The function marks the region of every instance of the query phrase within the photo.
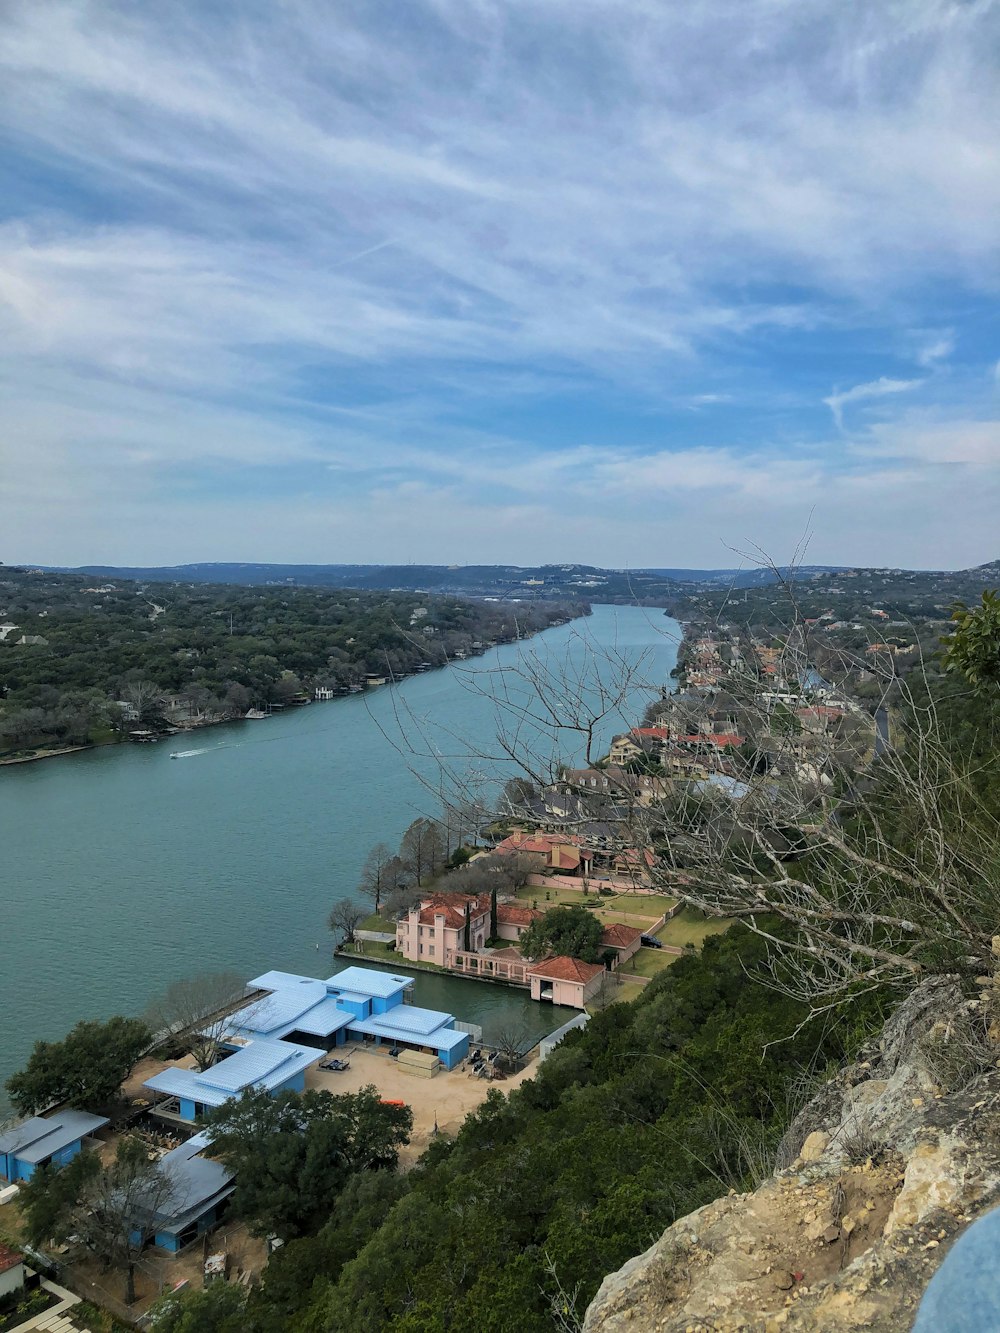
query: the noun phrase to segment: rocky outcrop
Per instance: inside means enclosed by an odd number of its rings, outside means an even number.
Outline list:
[[[878,1044],[818,1092],[790,1126],[779,1152],[779,1170],[751,1194],[726,1196],[678,1221],[649,1249],[606,1279],[586,1314],[583,1333],[738,1333],[773,1333],[784,1329],[826,1333],[865,1328],[881,1333],[909,1329],[923,1289],[958,1232],[1000,1198],[1000,1077],[991,1027],[992,993],[969,1002],[953,982],[938,979],[919,988],[889,1021]]]

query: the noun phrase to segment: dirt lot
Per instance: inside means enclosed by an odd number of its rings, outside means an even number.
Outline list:
[[[439,1132],[453,1135],[458,1131],[466,1115],[484,1101],[491,1086],[506,1092],[533,1076],[536,1066],[533,1060],[521,1072],[502,1081],[494,1082],[469,1076],[470,1070],[460,1068],[450,1072],[441,1069],[433,1078],[424,1078],[410,1073],[387,1053],[349,1045],[336,1051],[339,1058],[350,1058],[350,1069],[343,1073],[320,1071],[313,1065],[306,1073],[306,1087],[324,1089],[334,1093],[354,1092],[369,1084],[374,1084],[385,1100],[401,1100],[411,1107],[414,1117],[414,1127],[410,1143],[400,1156],[404,1167],[412,1166],[431,1141],[436,1118]]]

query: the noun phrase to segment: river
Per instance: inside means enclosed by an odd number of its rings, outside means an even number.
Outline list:
[[[353,891],[363,859],[376,840],[395,844],[417,814],[435,814],[433,751],[450,756],[449,764],[479,773],[500,771],[491,758],[497,717],[489,696],[532,663],[566,673],[592,697],[594,663],[608,652],[639,664],[625,704],[603,719],[597,731],[605,750],[613,733],[635,723],[654,690],[669,682],[681,630],[656,610],[598,605],[593,615],[458,665],[355,696],[302,708],[259,721],[209,728],[149,746],[112,746],[0,769],[0,949],[0,1085],[27,1057],[36,1039],[59,1039],[78,1019],[139,1012],[174,979],[208,971],[238,971],[250,977],[272,967],[322,977],[340,969],[325,922],[331,903]],[[460,979],[417,974],[416,1001],[488,1027],[515,1019],[539,1037],[571,1014],[531,1002],[524,993]],[[560,744],[567,762],[583,758],[567,734]]]

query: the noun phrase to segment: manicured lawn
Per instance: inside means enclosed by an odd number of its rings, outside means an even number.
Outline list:
[[[648,895],[625,892],[603,897],[594,890],[585,895],[580,890],[566,889],[546,889],[527,885],[517,891],[517,899],[530,905],[537,901],[538,910],[543,911],[558,905],[581,905],[590,902],[599,902],[603,909],[655,919],[675,905],[676,900],[667,896],[655,894]]]
[[[725,932],[733,922],[727,919],[704,917],[694,909],[686,907],[654,934],[665,943],[682,947],[690,943],[699,948],[708,936]]]
[[[394,933],[394,922],[389,922],[383,917],[373,913],[361,921],[358,928],[367,931],[377,931],[385,933]]]
[[[646,977],[652,977],[676,961],[678,955],[672,954],[664,950],[642,947],[634,957],[622,966],[622,971]]]

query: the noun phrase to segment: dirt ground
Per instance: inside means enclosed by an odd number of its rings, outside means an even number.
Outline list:
[[[432,1078],[424,1078],[407,1072],[385,1049],[381,1051],[349,1045],[338,1049],[337,1057],[350,1059],[350,1069],[342,1073],[318,1070],[315,1065],[306,1071],[306,1087],[324,1089],[334,1093],[356,1092],[368,1084],[374,1084],[386,1100],[401,1100],[411,1107],[414,1117],[414,1125],[410,1143],[400,1156],[404,1167],[412,1166],[431,1141],[436,1120],[439,1133],[455,1135],[469,1112],[474,1110],[485,1100],[490,1087],[506,1092],[533,1076],[537,1066],[533,1059],[522,1071],[501,1081],[493,1082],[470,1076],[470,1070],[464,1066],[450,1072],[442,1069]]]

